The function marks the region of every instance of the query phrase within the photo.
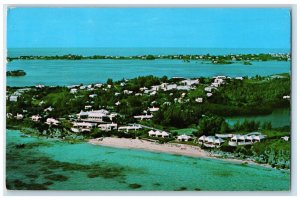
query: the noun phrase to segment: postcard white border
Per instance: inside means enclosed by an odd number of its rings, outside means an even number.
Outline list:
[[[41,191],[37,192],[25,191],[7,192],[4,188],[5,179],[4,174],[4,164],[0,165],[3,178],[0,185],[3,189],[2,194],[5,198],[9,198],[12,194],[14,199],[18,198],[31,199],[41,198],[38,196],[44,196],[45,199],[49,198],[62,199],[78,199],[83,197],[91,199],[98,199],[97,195],[102,195],[112,199],[114,197],[110,195],[124,196],[126,197],[115,197],[117,198],[134,199],[141,195],[145,198],[159,198],[147,195],[158,195],[164,199],[169,195],[173,199],[182,199],[184,195],[190,198],[199,198],[198,195],[211,199],[219,198],[226,199],[251,199],[255,198],[260,199],[265,199],[269,196],[273,199],[296,199],[299,185],[295,180],[300,180],[299,175],[297,172],[297,167],[299,168],[299,160],[296,156],[300,154],[296,144],[300,144],[299,139],[296,134],[299,132],[299,127],[297,124],[297,113],[299,113],[299,109],[297,105],[299,101],[299,93],[297,93],[299,73],[297,60],[295,59],[300,56],[297,53],[297,47],[300,43],[297,39],[297,28],[300,20],[297,21],[297,16],[299,17],[297,10],[298,1],[290,0],[278,1],[280,4],[273,4],[277,1],[265,0],[240,1],[234,0],[224,2],[215,0],[202,0],[200,5],[197,1],[186,0],[184,1],[169,1],[162,0],[144,1],[140,5],[141,1],[130,1],[113,0],[102,2],[94,0],[88,0],[84,1],[80,0],[44,0],[43,2],[36,0],[1,0],[1,13],[4,13],[7,6],[12,5],[26,7],[82,7],[290,7],[292,10],[292,70],[292,132],[294,133],[292,137],[292,165],[291,169],[292,179],[292,192],[89,192],[81,191],[71,192]],[[0,53],[3,66],[1,72],[0,87],[2,90],[0,98],[2,102],[0,113],[2,117],[0,127],[2,131],[1,140],[2,153],[0,154],[2,162],[4,160],[5,134],[5,66],[4,62],[6,45],[5,34],[5,20],[4,15],[1,15],[1,27],[3,27],[2,35],[3,46]]]

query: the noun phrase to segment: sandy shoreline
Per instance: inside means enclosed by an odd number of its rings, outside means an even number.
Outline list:
[[[217,155],[215,155],[210,152],[204,150],[199,147],[183,144],[170,143],[164,144],[159,144],[154,142],[138,139],[118,138],[110,137],[104,137],[106,138],[96,139],[90,139],[88,142],[91,144],[105,146],[120,148],[138,149],[155,152],[160,152],[164,153],[181,155],[194,157],[209,158],[238,163],[242,164],[243,163],[258,165],[266,167],[270,167],[269,165],[263,164],[259,164],[252,161],[245,160],[241,160],[229,158],[228,159],[222,158],[221,158]]]

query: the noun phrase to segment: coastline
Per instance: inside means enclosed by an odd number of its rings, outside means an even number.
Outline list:
[[[93,145],[97,145],[111,147],[115,148],[138,149],[147,151],[152,152],[157,152],[183,156],[203,158],[220,160],[224,161],[238,164],[255,165],[268,168],[272,168],[269,164],[260,164],[255,162],[251,160],[241,160],[233,158],[221,158],[216,154],[206,151],[197,146],[193,146],[185,144],[170,143],[166,144],[160,144],[140,139],[119,138],[111,137],[105,137],[103,138],[89,139],[88,142]]]

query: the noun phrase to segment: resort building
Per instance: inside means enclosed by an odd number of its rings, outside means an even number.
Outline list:
[[[168,138],[170,135],[171,134],[164,131],[160,132],[162,131],[155,130],[157,131],[150,130],[148,133],[150,137],[157,137]]]
[[[96,122],[103,122],[103,118],[108,116],[109,112],[109,111],[102,109],[100,110],[96,110],[88,111],[86,112],[82,111],[76,115],[78,116],[77,117],[83,121]]]
[[[185,134],[179,136],[177,136],[177,140],[180,141],[188,141],[192,139],[192,137]]]
[[[60,122],[57,120],[53,118],[47,118],[46,122],[45,123],[49,125],[53,125],[57,126]]]
[[[238,135],[233,135],[230,140],[228,144],[231,146],[249,145],[251,145],[256,142],[260,142],[262,140],[266,138],[266,136],[261,134],[262,133],[257,132],[253,132],[245,135],[241,135],[237,134]]]
[[[190,86],[194,85],[199,84],[199,80],[198,79],[192,80],[190,79],[185,80],[179,82],[186,86]]]
[[[102,124],[98,125],[98,129],[99,127],[102,131],[106,131],[117,130],[117,126],[119,126],[115,123],[110,123],[112,124]]]
[[[118,129],[118,131],[122,131],[126,132],[139,130],[143,128],[139,125],[132,125],[130,126],[120,126]]]
[[[219,148],[224,141],[222,138],[218,138],[214,136],[206,136],[205,135],[201,136],[198,140],[199,144],[203,144],[205,147],[214,148]]]
[[[95,128],[97,124],[96,123],[84,122],[74,122],[73,124],[73,128],[72,126],[71,130],[76,133],[85,131],[89,132],[93,129],[91,128]]]

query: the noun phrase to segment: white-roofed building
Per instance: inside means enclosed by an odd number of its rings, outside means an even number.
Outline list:
[[[115,123],[110,123],[112,124],[101,124],[97,126],[103,131],[106,131],[117,130],[117,126],[119,126]]]
[[[57,120],[53,118],[47,118],[47,119],[45,123],[49,125],[52,125],[57,126],[60,122]]]
[[[180,141],[188,141],[192,139],[192,137],[188,135],[184,134],[183,135],[177,136],[177,140]]]
[[[42,116],[36,115],[32,115],[31,118],[31,120],[36,122],[40,121],[41,117]]]
[[[91,128],[95,128],[97,124],[96,123],[84,122],[74,122],[73,125],[74,126],[70,129],[74,132],[81,132],[85,131],[89,132],[93,129]]]

